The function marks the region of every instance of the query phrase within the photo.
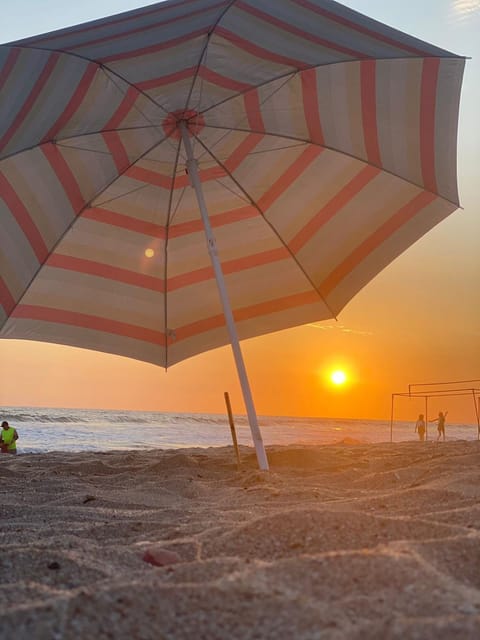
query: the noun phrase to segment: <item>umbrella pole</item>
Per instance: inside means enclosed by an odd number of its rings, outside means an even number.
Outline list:
[[[197,162],[194,157],[192,145],[185,121],[180,121],[179,126],[187,157],[187,168],[190,181],[195,191],[206,235],[208,248],[222,304],[233,353],[241,386],[259,466],[261,470],[268,470],[269,466],[259,426],[244,362],[229,300],[213,234],[198,172]]]

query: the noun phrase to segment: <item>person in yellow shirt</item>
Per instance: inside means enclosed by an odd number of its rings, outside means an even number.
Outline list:
[[[3,421],[1,426],[2,428],[0,432],[0,447],[2,453],[17,454],[16,441],[18,438],[18,434],[16,430],[12,427],[10,427],[8,421]]]

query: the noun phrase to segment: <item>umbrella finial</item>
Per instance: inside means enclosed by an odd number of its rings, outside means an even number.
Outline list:
[[[196,111],[191,109],[185,110],[182,109],[171,112],[167,115],[163,121],[162,126],[167,136],[179,140],[182,136],[180,128],[180,123],[185,123],[187,132],[191,136],[197,135],[201,132],[205,125],[204,117]]]

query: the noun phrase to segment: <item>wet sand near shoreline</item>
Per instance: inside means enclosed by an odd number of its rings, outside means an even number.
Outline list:
[[[0,507],[0,639],[137,639],[141,640],[308,639],[419,638],[478,639],[480,630],[480,443],[472,440],[441,443],[356,444],[267,446],[271,472],[259,472],[252,448],[241,447],[242,468],[238,471],[232,447],[132,452],[26,454],[0,457],[1,496]]]

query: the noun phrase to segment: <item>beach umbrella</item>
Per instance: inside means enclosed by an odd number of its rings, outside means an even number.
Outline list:
[[[354,295],[397,256],[458,207],[456,172],[456,141],[459,98],[464,59],[370,19],[330,0],[169,0],[137,10],[0,46],[0,334],[1,338],[40,340],[118,354],[168,367],[188,357],[231,342],[260,467],[269,468],[238,340],[336,316]]]

